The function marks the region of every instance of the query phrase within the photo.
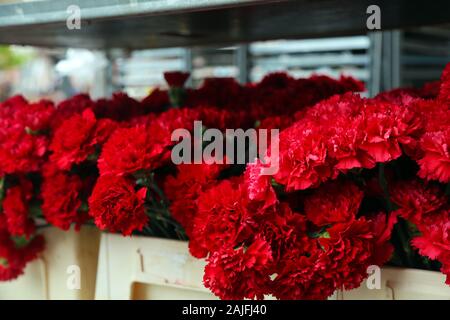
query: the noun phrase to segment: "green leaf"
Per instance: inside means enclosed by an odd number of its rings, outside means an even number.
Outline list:
[[[8,267],[9,265],[9,263],[7,259],[2,257],[0,257],[0,265],[4,267]]]
[[[29,240],[24,236],[15,236],[10,238],[14,241],[16,248],[22,248],[26,246],[29,242]]]

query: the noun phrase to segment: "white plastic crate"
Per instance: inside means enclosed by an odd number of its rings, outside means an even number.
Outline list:
[[[175,300],[192,299],[218,299],[204,287],[202,281],[205,261],[194,258],[189,254],[187,242],[146,237],[125,237],[115,234],[103,234],[101,240],[97,278],[96,299],[148,299],[152,300],[171,299]]]
[[[346,291],[338,291],[335,295],[337,300],[432,300],[450,300],[450,286],[445,284],[445,275],[439,272],[414,269],[410,269],[386,267],[381,269],[381,289],[368,289],[365,282],[357,289]]]
[[[96,228],[88,226],[83,226],[79,232],[72,230],[68,231],[64,231],[51,227],[43,229],[41,233],[44,235],[46,242],[46,248],[40,258],[28,264],[24,274],[15,280],[7,282],[0,282],[0,300],[7,299],[21,299],[32,300],[55,299],[93,299],[95,292],[95,282],[97,266],[100,232]],[[79,289],[67,285],[70,276],[74,274],[70,266],[79,266],[80,285]]]

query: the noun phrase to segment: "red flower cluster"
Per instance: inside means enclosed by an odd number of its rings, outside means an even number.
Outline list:
[[[295,79],[284,73],[270,74],[257,84],[240,85],[233,79],[208,79],[198,90],[182,88],[189,75],[182,73],[167,73],[168,91],[157,89],[140,102],[120,92],[111,98],[94,101],[85,95],[78,95],[55,106],[47,101],[31,103],[20,97],[13,97],[0,105],[0,200],[0,280],[18,277],[25,265],[43,248],[42,238],[35,235],[35,217],[43,217],[50,223],[65,230],[74,225],[78,228],[91,217],[100,229],[127,235],[140,234],[188,239],[191,255],[207,260],[204,277],[205,286],[222,299],[259,299],[270,294],[279,299],[325,299],[337,289],[357,288],[367,275],[367,267],[387,263],[394,251],[391,236],[397,224],[407,220],[418,229],[411,244],[421,254],[441,262],[441,270],[450,277],[449,204],[443,183],[450,183],[450,103],[450,64],[444,72],[441,81],[418,89],[397,89],[368,100],[352,92],[364,90],[362,83],[351,78],[341,77],[338,81],[324,76],[314,76],[308,79]],[[199,120],[207,128],[280,128],[278,170],[274,175],[265,175],[267,164],[261,160],[246,165],[186,164],[175,166],[170,160],[173,130],[181,128],[192,133],[194,120]],[[25,238],[25,244],[19,243],[18,237]]]
[[[90,156],[95,154],[97,146],[103,144],[115,127],[115,123],[109,119],[101,120],[97,120],[92,109],[86,109],[80,114],[76,114],[61,123],[61,124],[55,131],[50,146],[52,153],[49,160],[54,163],[61,170],[69,170],[74,164],[78,164],[84,161]]]
[[[197,201],[198,211],[194,219],[190,244],[191,253],[198,257],[208,256],[208,264],[205,270],[205,284],[222,299],[260,298],[267,294],[271,294],[281,299],[324,299],[330,295],[338,288],[344,287],[348,289],[357,287],[367,275],[366,270],[369,265],[376,263],[384,263],[390,256],[392,249],[388,242],[393,223],[388,226],[383,214],[379,214],[372,218],[356,218],[363,196],[361,190],[350,182],[325,184],[313,194],[304,197],[305,214],[293,212],[287,202],[269,201],[252,196],[255,183],[263,186],[254,179],[261,180],[253,175],[245,173],[244,180],[224,181],[200,195]],[[259,252],[264,258],[252,257],[253,261],[262,261],[251,265],[246,264],[254,246],[265,248]],[[273,192],[271,185],[266,185],[269,193]],[[233,280],[225,281],[237,277],[236,284]]]
[[[144,202],[147,192],[147,188],[142,188],[136,192],[133,183],[125,178],[112,175],[106,175],[99,178],[90,198],[89,203],[90,215],[94,217],[96,225],[103,230],[108,230],[112,232],[121,232],[125,235],[129,235],[135,230],[141,230],[147,225],[148,219],[144,209]]]
[[[325,181],[336,178],[340,173],[346,173],[352,169],[370,169],[375,167],[376,163],[383,163],[397,159],[402,153],[401,147],[408,151],[415,148],[422,129],[419,115],[413,108],[380,101],[376,99],[364,99],[352,94],[345,94],[341,96],[335,96],[318,104],[304,112],[301,119],[280,134],[280,171],[275,177],[276,182],[286,185],[288,190],[301,190],[316,186]]]
[[[34,222],[29,215],[29,202],[32,197],[32,184],[28,181],[22,178],[18,185],[8,189],[3,200],[3,212],[6,218],[6,225],[10,234],[14,236],[24,236],[28,238],[32,235],[35,229]]]
[[[30,103],[20,96],[16,96],[4,102],[0,106],[0,175],[16,173],[25,173],[39,170],[40,166],[43,164],[48,147],[49,141],[48,137],[45,133],[50,127],[50,120],[54,110],[52,103],[48,101],[43,101],[36,103]]]
[[[44,248],[44,240],[42,236],[36,236],[22,243],[19,238],[11,237],[11,236],[6,228],[7,223],[5,221],[4,216],[0,216],[0,281],[6,281],[17,278],[19,276],[24,272],[25,267],[28,262],[34,260]]]
[[[434,260],[440,261],[442,265],[441,271],[448,276],[446,283],[450,285],[450,199],[441,191],[437,185],[425,185],[417,180],[409,181],[396,188],[392,198],[394,202],[398,207],[396,212],[404,218],[409,220],[414,223],[421,234],[412,239],[412,245],[419,250],[420,254]]]

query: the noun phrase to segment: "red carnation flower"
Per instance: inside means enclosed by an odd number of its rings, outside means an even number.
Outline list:
[[[298,122],[297,123],[281,132],[279,137],[280,141],[279,150],[279,171],[274,177],[277,182],[286,186],[287,191],[297,190],[301,190],[316,186],[332,177],[332,171],[330,165],[327,161],[327,151],[324,139],[323,134],[309,127],[308,123]]]
[[[207,259],[208,263],[205,268],[204,281],[205,287],[209,288],[216,295],[222,299],[253,299],[255,298],[262,299],[267,292],[267,284],[270,280],[270,270],[272,259],[270,247],[267,242],[262,239],[256,239],[251,245],[245,248],[241,246],[237,249],[228,246],[221,248],[215,252]]]
[[[212,164],[213,165],[199,164],[185,164],[177,167],[178,172],[176,176],[168,176],[164,185],[164,190],[167,197],[171,202],[170,209],[172,215],[183,227],[189,237],[191,236],[195,216],[198,210],[197,199],[202,192],[205,191],[216,183],[216,180],[223,166]]]
[[[262,120],[258,126],[258,129],[269,129],[267,130],[274,129],[284,129],[288,127],[292,124],[295,119],[291,117],[287,116],[274,116],[270,117],[267,117]]]
[[[31,261],[37,258],[40,253],[44,250],[45,244],[44,239],[41,235],[33,237],[32,239],[28,241],[26,245],[19,247],[18,248],[6,230],[0,228],[0,281],[7,281],[15,279],[23,274],[26,264]],[[2,216],[0,214],[0,221]]]
[[[414,224],[420,222],[424,216],[439,210],[447,203],[447,197],[445,197],[437,186],[425,185],[417,179],[413,180],[399,182],[392,188],[391,199],[399,208],[396,212],[405,219],[411,220]]]
[[[301,249],[306,252],[310,249],[311,243],[307,235],[307,224],[306,217],[303,215],[292,211],[290,207],[285,203],[281,203],[276,206],[271,214],[261,223],[259,228],[264,238],[270,245],[272,249],[272,254],[275,261],[278,261],[287,254],[294,249]]]
[[[422,235],[413,239],[412,242],[413,246],[419,249],[419,253],[434,260],[450,252],[450,210],[443,210],[428,217],[427,220],[418,225],[419,229],[422,233]]]
[[[177,108],[175,109],[170,109],[158,115],[149,122],[149,125],[158,127],[163,128],[168,132],[164,133],[167,134],[166,140],[170,142],[170,135],[175,129],[182,128],[192,131],[195,120],[199,120],[201,117],[201,110],[194,108]]]
[[[450,182],[450,129],[449,130],[425,133],[420,142],[421,148],[424,155],[418,162],[420,169],[418,175],[422,178],[429,180],[437,180],[443,183],[447,183]]]
[[[51,121],[53,117],[55,112],[55,108],[53,102],[46,100],[41,100],[37,102],[29,104],[20,108],[16,109],[15,121],[21,124],[25,127],[27,131],[35,133],[42,133],[51,128]]]
[[[141,170],[149,170],[157,168],[166,162],[170,158],[169,146],[171,145],[170,138],[170,133],[164,128],[158,125],[151,126],[139,126],[128,128],[120,128],[115,131],[103,146],[102,152],[98,161],[98,165],[101,175],[110,174],[118,175],[131,174]]]
[[[255,222],[251,219],[254,212],[250,213],[246,205],[246,196],[242,188],[230,181],[225,180],[201,194],[197,201],[198,207],[197,215],[195,216],[190,245],[191,254],[199,258],[206,256],[207,252],[213,252],[225,245],[233,246],[238,244],[247,238],[251,232],[251,225]]]
[[[414,238],[411,242],[414,247],[418,249],[420,254],[428,257],[433,260],[439,260],[442,265],[441,272],[447,275],[446,283],[450,285],[450,210],[447,209],[431,215],[426,218],[422,223],[418,225],[420,232],[421,230],[422,235]]]
[[[355,184],[348,182],[332,182],[318,188],[311,196],[307,197],[304,204],[305,208],[305,212],[308,219],[318,226],[322,226],[334,223],[349,222],[355,218],[363,198],[363,193]]]
[[[44,179],[41,187],[42,207],[43,214],[47,221],[55,226],[67,231],[74,222],[76,225],[76,229],[79,229],[83,222],[85,222],[89,217],[86,212],[82,211],[80,207],[82,203],[80,198],[80,194],[82,187],[81,179],[76,175],[71,175],[66,172],[48,169],[44,173]]]
[[[102,230],[108,230],[111,232],[122,232],[123,235],[129,235],[136,230],[141,230],[148,224],[148,217],[145,212],[144,205],[147,189],[145,188],[135,191],[133,183],[129,180],[122,177],[109,175],[99,177],[89,200],[89,213],[94,219],[96,225]]]
[[[143,115],[146,111],[143,105],[136,100],[130,97],[125,93],[121,92],[117,92],[113,94],[111,99],[100,99],[96,101],[93,107],[96,117],[102,119],[102,118],[111,119],[117,121],[128,121],[135,117]]]
[[[165,72],[164,74],[164,78],[167,83],[170,87],[179,87],[177,88],[183,87],[190,75],[188,72],[172,71],[174,72]]]
[[[289,251],[279,263],[279,267],[276,271],[276,276],[271,286],[271,292],[277,299],[292,300],[309,300],[318,299],[322,300],[327,298],[332,295],[336,288],[334,282],[330,278],[326,276],[328,272],[329,259],[324,253],[317,250],[314,250],[306,256],[303,251],[296,248]]]
[[[18,251],[15,247],[14,243],[7,232],[0,230],[0,281],[8,281],[16,278],[22,274],[25,268],[25,264],[22,259]]]
[[[389,241],[391,237],[392,231],[394,226],[397,222],[397,215],[395,212],[387,215],[383,213],[379,213],[371,220],[372,224],[372,230],[374,234],[374,244],[371,261],[372,260],[371,264],[375,265],[380,266],[384,264],[389,260],[392,255],[394,251],[394,247]]]
[[[157,88],[153,90],[152,90],[150,94],[141,101],[141,103],[146,112],[152,112],[156,113],[164,111],[170,103],[169,98],[167,91],[159,90],[161,89]]]
[[[191,106],[215,106],[222,109],[243,110],[244,106],[248,104],[248,95],[244,95],[247,91],[234,78],[223,77],[219,78],[206,78],[200,88],[196,90],[187,90],[188,96],[187,94],[186,105]]]
[[[12,235],[17,236],[24,236],[28,238],[35,232],[35,225],[30,216],[29,205],[32,195],[32,185],[30,181],[23,180],[19,186],[15,186],[7,190],[5,198],[3,200],[3,210],[6,220],[8,232]]]
[[[374,235],[370,221],[366,221],[363,217],[349,222],[337,224],[326,230],[330,237],[323,237],[319,239],[320,245],[324,248],[325,252],[329,259],[330,263],[327,274],[334,282],[337,288],[342,287],[346,289],[351,289],[359,287],[363,279],[367,277],[367,268],[372,262],[372,256],[374,241]]]
[[[53,153],[50,158],[61,170],[69,170],[73,164],[77,164],[85,161],[88,157],[96,152],[96,147],[104,142],[115,128],[115,124],[109,120],[101,120],[97,121],[94,114],[91,109],[86,109],[81,115],[77,114],[66,120],[59,126],[54,135],[50,147]]]
[[[278,201],[277,197],[274,190],[271,185],[271,181],[272,177],[268,175],[264,175],[265,165],[258,161],[259,162],[251,163],[247,164],[246,170],[244,174],[244,185],[247,189],[248,198],[252,201],[262,203],[262,208],[265,209],[277,203]]]
[[[44,136],[32,135],[21,128],[16,129],[14,128],[0,133],[0,173],[25,173],[38,171],[43,163],[44,157],[47,151],[48,143],[48,138]]]
[[[51,127],[56,128],[60,126],[62,122],[76,114],[81,114],[84,110],[93,108],[95,104],[94,103],[87,94],[77,94],[68,99],[64,100],[57,105],[56,111],[53,116],[51,122]]]

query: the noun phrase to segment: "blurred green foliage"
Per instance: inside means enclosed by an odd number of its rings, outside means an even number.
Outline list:
[[[19,66],[29,59],[29,54],[17,52],[17,50],[15,50],[10,46],[0,46],[0,69],[7,69]]]

